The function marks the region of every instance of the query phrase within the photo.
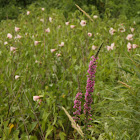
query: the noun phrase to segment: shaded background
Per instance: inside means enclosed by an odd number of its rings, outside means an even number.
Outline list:
[[[27,8],[30,4],[34,3],[37,6],[41,6],[45,8],[46,8],[46,12],[48,12],[53,8],[61,9],[63,13],[66,18],[68,17],[68,13],[73,12],[78,9],[76,7],[74,4],[77,4],[87,12],[90,14],[91,14],[91,8],[93,8],[97,9],[102,19],[103,17],[104,19],[105,15],[109,18],[116,18],[120,16],[121,15],[125,15],[128,19],[133,18],[135,18],[140,19],[140,0],[79,0],[66,0],[68,1],[63,0],[59,1],[61,0],[24,0],[0,0],[0,21],[2,20],[9,19],[13,19],[17,18],[20,13]]]

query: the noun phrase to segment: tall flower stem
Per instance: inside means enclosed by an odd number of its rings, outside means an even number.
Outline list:
[[[89,117],[93,116],[91,114],[91,105],[93,102],[93,100],[91,94],[93,93],[94,89],[95,80],[95,76],[97,64],[97,57],[100,51],[102,46],[103,46],[103,43],[102,43],[99,48],[96,54],[94,55],[96,56],[92,56],[91,59],[89,66],[87,78],[87,83],[86,87],[85,100],[84,108],[85,120],[85,140],[87,137],[88,121],[92,119]]]
[[[87,78],[87,83],[86,87],[85,100],[84,109],[84,113],[86,116],[87,123],[89,119],[90,121],[90,118],[89,118],[91,115],[91,105],[93,101],[92,96],[91,98],[91,94],[94,90],[94,86],[95,82],[94,77],[95,79],[96,67],[97,67],[96,65],[97,61],[96,63],[97,57],[96,59],[93,55],[91,58],[91,60],[89,66]]]
[[[99,48],[96,54],[94,55],[96,56],[92,56],[91,59],[90,63],[89,64],[89,68],[87,72],[88,72],[87,79],[86,91],[85,96],[85,101],[83,113],[85,114],[85,121],[84,119],[85,123],[84,121],[85,124],[84,135],[85,133],[84,140],[86,140],[88,135],[87,133],[87,130],[89,126],[88,125],[88,121],[91,120],[92,120],[91,117],[92,116],[91,113],[91,104],[93,103],[92,94],[94,90],[95,78],[96,69],[97,65],[97,57],[101,48],[103,45],[103,43],[102,43]],[[77,93],[74,103],[73,109],[74,107],[76,110],[76,111],[72,113],[77,117],[73,117],[75,121],[76,121],[80,120],[79,115],[81,115],[81,103],[82,93],[78,92],[80,93]]]

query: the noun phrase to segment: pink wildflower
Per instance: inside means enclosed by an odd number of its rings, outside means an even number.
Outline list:
[[[50,32],[50,28],[48,28],[44,30],[46,31],[44,32],[49,33]]]
[[[96,50],[97,47],[94,45],[92,46],[92,50]]]
[[[81,20],[80,24],[82,25],[80,26],[86,26],[86,21],[85,20]]]
[[[111,47],[111,50],[115,49],[114,48],[115,43],[112,43],[110,47]]]
[[[39,106],[41,104],[42,100],[41,101],[41,96],[33,96],[33,100],[38,102]]]
[[[133,38],[133,34],[128,34],[126,38],[127,40],[131,40],[132,42]]]
[[[123,32],[125,32],[125,28],[123,26],[119,28],[118,27],[118,31]]]
[[[27,11],[27,15],[31,14],[30,13],[30,11]]]
[[[91,37],[92,35],[92,33],[88,33],[88,36]]]
[[[15,75],[15,79],[18,79],[20,76],[19,75]]]
[[[46,10],[44,9],[46,8],[41,8],[42,11]]]
[[[130,27],[131,32],[134,32],[135,29]]]
[[[49,16],[49,21],[52,22],[52,18],[50,17]]]
[[[110,51],[111,50],[111,46],[106,46],[107,50]]]
[[[69,25],[69,22],[65,22],[66,25]]]
[[[16,50],[16,48],[14,47],[10,47],[10,51],[13,52],[17,51]]]
[[[70,25],[71,30],[72,29],[75,28],[75,25]]]
[[[37,46],[39,43],[39,41],[34,41],[34,45]]]
[[[55,52],[57,50],[55,49],[51,49],[51,53]]]
[[[56,52],[57,57],[60,57],[62,55],[57,53]]]
[[[129,52],[132,48],[132,46],[130,42],[128,42],[127,47],[127,48]]]
[[[112,43],[111,46],[106,46],[107,50],[109,51],[114,49],[114,47],[115,43]]]
[[[33,100],[36,101],[38,101],[40,98],[40,96],[33,96]]]
[[[132,46],[133,50],[134,49],[138,47],[138,45],[134,44]]]
[[[19,39],[23,37],[19,35],[18,35],[14,37],[16,38],[14,39]]]
[[[96,19],[99,17],[96,15],[94,15],[93,18]]]
[[[62,43],[58,45],[61,47],[65,46],[64,45],[64,42],[60,42]]]
[[[9,32],[7,35],[7,38],[12,39],[12,36]]]
[[[7,40],[5,43],[4,41],[4,45],[7,45],[8,44]]]
[[[117,31],[111,27],[109,31],[110,34],[112,35]]]
[[[20,30],[20,28],[16,27],[15,28],[15,32],[21,31]]]

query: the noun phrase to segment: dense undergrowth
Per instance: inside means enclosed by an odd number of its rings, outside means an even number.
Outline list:
[[[95,55],[96,52],[101,43],[104,42],[103,46],[100,52],[97,65],[95,88],[93,95],[92,114],[92,121],[89,122],[88,139],[119,140],[123,139],[138,140],[140,139],[140,122],[139,118],[140,112],[139,104],[140,96],[140,59],[139,48],[140,36],[139,31],[140,27],[135,20],[127,20],[125,16],[121,16],[117,19],[100,18],[97,11],[94,8],[91,15],[93,22],[84,15],[78,10],[69,14],[67,20],[60,10],[52,9],[49,15],[44,9],[34,7],[32,4],[27,11],[20,15],[17,20],[5,20],[0,23],[0,91],[1,96],[0,101],[0,117],[1,121],[0,126],[0,138],[3,140],[11,139],[15,140],[22,139],[22,140],[29,139],[48,139],[52,140],[59,139],[82,139],[74,129],[65,113],[61,108],[63,105],[72,117],[74,110],[73,108],[75,96],[77,92],[85,92],[87,77],[87,71],[91,56]],[[86,22],[85,26],[81,26],[81,20],[85,20]],[[32,96],[39,96],[39,98],[34,101]],[[81,130],[84,125],[81,121]]]
[[[17,19],[18,16],[26,9],[32,4],[37,5],[35,6],[43,7],[46,9],[47,13],[51,13],[51,9],[58,9],[62,11],[66,19],[67,18],[68,18],[69,13],[74,13],[77,9],[74,5],[76,4],[80,6],[83,9],[90,14],[92,14],[93,8],[93,7],[100,13],[100,17],[103,18],[107,16],[109,18],[117,18],[121,15],[123,15],[127,17],[127,19],[133,19],[137,18],[137,23],[140,23],[140,13],[139,9],[140,5],[140,0],[97,0],[66,0],[68,1],[62,0],[38,0],[0,0],[0,22],[1,20],[10,19]]]

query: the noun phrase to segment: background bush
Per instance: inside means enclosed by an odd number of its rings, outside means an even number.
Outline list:
[[[78,9],[75,6],[76,3],[88,13],[91,14],[93,5],[94,6],[96,10],[97,9],[99,13],[102,18],[106,16],[109,18],[116,18],[120,16],[121,15],[125,15],[128,19],[136,17],[139,18],[140,16],[140,9],[139,11],[140,4],[140,0],[99,0],[81,0],[83,1],[75,0],[66,0],[68,1],[62,0],[41,0],[43,1],[37,0],[10,0],[4,1],[6,0],[0,0],[0,21],[7,18],[12,19],[17,18],[18,16],[22,11],[22,9],[24,9],[30,4],[35,2],[37,5],[45,7],[48,13],[52,8],[61,9],[63,12],[65,17],[68,17],[69,12],[73,12]]]

